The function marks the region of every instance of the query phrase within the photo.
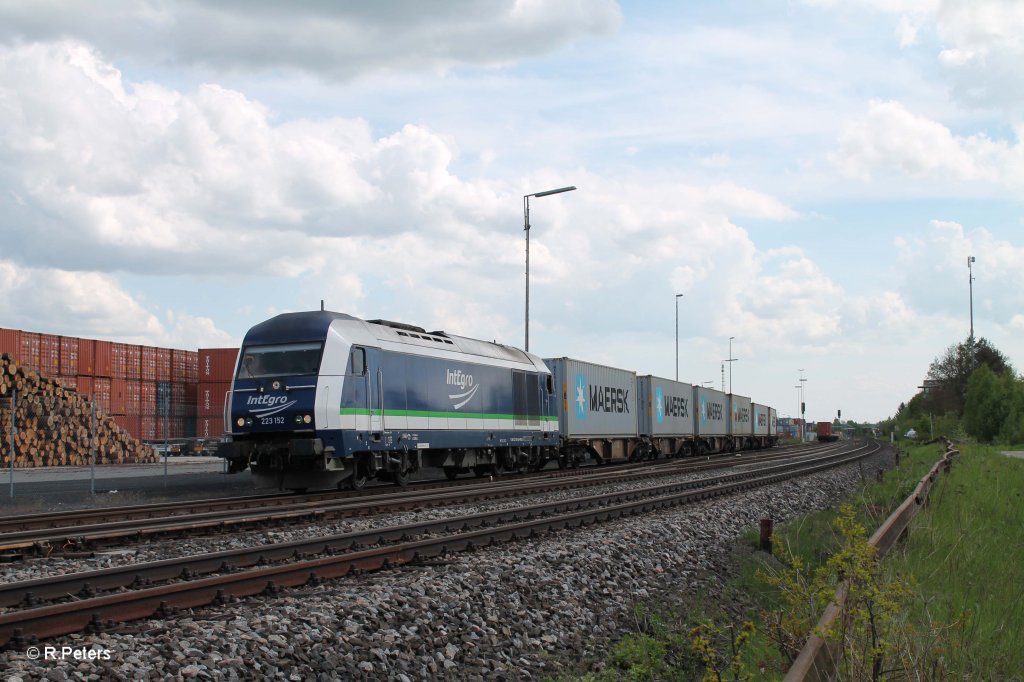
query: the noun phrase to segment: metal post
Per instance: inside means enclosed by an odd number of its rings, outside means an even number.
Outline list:
[[[168,406],[168,415],[165,416],[165,430],[164,453],[164,478],[163,483],[165,488],[167,487],[168,465],[168,449],[169,427],[169,423],[170,403]]]
[[[14,498],[14,466],[16,451],[15,441],[16,427],[15,420],[16,398],[16,389],[12,389],[11,400],[11,409],[10,452],[10,497]]]
[[[525,331],[524,350],[529,351],[529,239],[530,233],[529,210],[529,197],[541,197],[576,190],[576,186],[570,186],[551,190],[524,195],[524,221],[526,261],[525,308],[525,314],[524,327]]]
[[[676,359],[676,373],[675,380],[679,381],[679,323],[678,306],[679,298],[683,296],[683,294],[675,294],[675,321],[676,343],[675,353]]]
[[[95,462],[96,458],[95,445],[95,395],[91,402],[90,427],[90,464],[91,482],[90,487],[91,495],[95,495]]]
[[[973,284],[972,263],[976,261],[974,256],[968,256],[969,280],[970,313],[970,342],[973,347],[974,340],[973,317]]]
[[[529,352],[529,272],[530,234],[529,211],[529,194],[524,197],[524,215],[525,249],[525,314],[524,327],[525,331],[524,350]]]

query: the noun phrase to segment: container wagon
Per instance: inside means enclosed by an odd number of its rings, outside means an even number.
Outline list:
[[[655,458],[660,455],[673,456],[684,456],[694,453],[694,390],[692,385],[649,375],[637,376],[638,423],[640,458]]]
[[[720,452],[728,449],[729,442],[728,403],[726,394],[710,388],[694,386],[694,403],[697,410],[695,416],[695,454],[702,454],[710,452]]]
[[[730,443],[729,447],[733,450],[745,450],[754,448],[754,427],[752,415],[752,403],[751,398],[732,394],[727,394],[729,418],[728,424],[729,428]]]

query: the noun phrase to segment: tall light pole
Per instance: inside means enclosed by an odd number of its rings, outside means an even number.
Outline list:
[[[729,362],[729,393],[732,394],[732,363],[739,359],[737,358],[732,358],[732,341],[736,338],[732,335],[729,339],[729,359],[724,362]],[[723,388],[724,391],[724,385]]]
[[[678,323],[679,325],[678,306],[679,298],[685,295],[680,293],[675,295],[675,321],[676,343],[676,374],[675,378],[678,383],[679,377],[679,332]]]
[[[526,264],[525,319],[525,346],[524,350],[529,351],[529,246],[530,242],[529,201],[529,197],[541,197],[564,192],[576,190],[576,186],[571,186],[525,195],[524,196],[524,220]]]
[[[801,389],[803,385],[799,384],[794,386],[796,390],[798,402],[798,408],[796,414],[800,414],[800,409],[802,405],[801,397]],[[798,417],[798,436],[801,443],[803,442],[803,430],[802,419]]]
[[[800,384],[800,398],[801,402],[800,406],[801,410],[801,414],[802,428],[805,435],[806,431],[805,402],[804,389],[805,382],[808,380],[803,377],[804,369],[799,369],[801,376],[799,380]]]
[[[975,256],[969,256],[967,260],[969,271],[969,285],[970,307],[970,342],[973,348],[974,337],[973,322],[973,283],[974,279],[972,271],[972,265],[975,261]]]

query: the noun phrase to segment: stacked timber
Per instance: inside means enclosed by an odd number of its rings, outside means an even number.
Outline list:
[[[97,409],[93,427],[96,436],[91,440],[92,407],[91,400],[62,385],[61,381],[40,376],[37,372],[23,369],[6,352],[0,356],[0,463],[4,467],[10,467],[11,411],[11,395],[16,391],[14,418],[15,467],[62,466],[82,466],[90,464],[91,452],[95,451],[97,464],[156,462],[157,457],[153,450],[135,439],[108,415]]]

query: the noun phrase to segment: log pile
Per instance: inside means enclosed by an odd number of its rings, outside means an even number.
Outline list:
[[[63,387],[58,380],[41,377],[38,373],[21,369],[7,353],[0,355],[0,466],[10,467],[11,411],[11,393],[16,390],[15,411],[15,467],[64,466],[86,466],[90,464],[91,450],[90,444],[91,400]],[[133,438],[116,424],[111,417],[97,411],[94,427],[95,437],[92,444],[97,464],[157,462],[158,458],[152,449]]]

